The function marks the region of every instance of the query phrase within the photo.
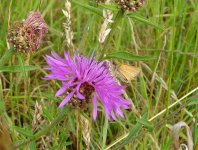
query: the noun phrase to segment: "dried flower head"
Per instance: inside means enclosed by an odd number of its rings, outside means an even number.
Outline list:
[[[107,1],[105,0],[96,0],[96,3],[105,3]]]
[[[119,116],[124,117],[124,116],[120,108],[127,109],[131,106],[131,102],[125,100],[122,96],[124,87],[119,85],[116,81],[111,75],[107,66],[102,62],[98,62],[93,59],[95,58],[88,59],[88,58],[76,55],[72,59],[68,53],[64,53],[64,59],[58,56],[56,53],[52,52],[52,56],[46,56],[46,60],[49,67],[45,69],[52,72],[45,77],[46,80],[54,80],[52,79],[58,80],[62,82],[62,86],[57,92],[55,96],[59,96],[63,94],[67,94],[58,107],[62,107],[69,102],[73,102],[75,99],[75,104],[82,106],[83,105],[88,105],[91,101],[93,104],[93,117],[95,121],[97,114],[97,108],[98,98],[102,102],[108,119],[112,117],[115,121],[116,119],[115,113]]]
[[[115,0],[115,1],[123,10],[128,11],[136,11],[141,7],[142,7],[143,4],[145,0]]]
[[[7,39],[8,37],[8,42],[10,43],[11,47],[15,48],[17,51],[28,52],[36,51],[40,46],[44,36],[48,31],[48,29],[47,25],[42,17],[41,13],[39,12],[31,12],[27,18],[24,22],[15,22],[13,26],[9,29]]]

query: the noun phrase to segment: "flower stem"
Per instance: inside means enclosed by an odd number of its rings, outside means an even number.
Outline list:
[[[100,53],[99,60],[103,59],[105,53],[108,49],[108,47],[114,32],[115,32],[117,26],[123,17],[124,11],[123,10],[119,10],[117,14],[116,13],[116,18],[115,16],[114,22],[111,27],[111,31],[108,36],[107,39],[106,39],[104,44]]]
[[[31,142],[40,138],[41,136],[46,134],[50,132],[50,130],[51,132],[53,128],[63,120],[65,119],[68,114],[69,111],[70,113],[71,108],[69,107],[63,107],[58,113],[56,117],[53,120],[50,125],[49,125],[45,128],[35,134],[29,139],[25,141],[15,144],[15,146],[14,146],[17,150],[20,147],[25,145]]]
[[[0,61],[0,66],[3,66],[7,61],[8,63],[8,61],[14,53],[15,51],[12,47],[10,50],[9,48],[1,58]]]

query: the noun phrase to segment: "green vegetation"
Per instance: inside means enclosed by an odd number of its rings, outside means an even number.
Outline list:
[[[4,119],[9,129],[13,144],[16,146],[22,145],[18,149],[28,149],[33,150],[37,148],[39,142],[43,145],[52,150],[61,149],[86,149],[86,143],[83,137],[83,130],[85,130],[81,123],[81,115],[89,120],[90,134],[90,149],[101,149],[108,150],[112,145],[112,149],[124,149],[128,150],[135,149],[156,149],[169,150],[173,146],[174,140],[172,134],[171,126],[183,120],[191,129],[194,145],[198,140],[198,48],[198,0],[163,0],[157,1],[149,0],[136,12],[123,12],[114,4],[110,5],[98,4],[93,0],[71,0],[71,28],[74,34],[73,41],[73,48],[68,46],[63,24],[67,20],[61,9],[65,10],[65,1],[61,0],[0,0],[0,59],[8,49],[6,38],[9,26],[15,21],[25,19],[30,11],[40,11],[48,24],[49,31],[45,38],[41,47],[37,52],[29,54],[16,53],[3,65],[0,64],[0,114]],[[120,118],[116,121],[107,121],[102,105],[99,103],[99,108],[98,117],[94,123],[91,115],[78,110],[59,110],[57,107],[62,99],[54,96],[56,92],[61,86],[60,82],[41,80],[48,72],[42,69],[47,66],[44,57],[53,51],[63,56],[63,51],[69,51],[73,54],[75,50],[86,56],[91,56],[96,55],[96,59],[101,60],[107,59],[117,61],[115,62],[129,64],[141,68],[141,73],[136,79],[129,83],[120,82],[127,87],[126,92],[128,99],[133,101],[134,107],[130,110],[124,111],[125,119]],[[104,20],[103,13],[104,8],[112,11],[114,15],[113,19],[115,23],[110,23],[108,28],[112,29],[104,44],[100,44],[98,40],[100,29]],[[40,126],[38,122],[38,131],[34,136],[33,129],[33,123],[35,109],[42,109]],[[180,132],[180,143],[186,143],[187,137],[186,132]],[[54,119],[58,119],[59,123],[54,125]]]

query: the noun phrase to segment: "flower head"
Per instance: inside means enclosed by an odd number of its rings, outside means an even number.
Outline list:
[[[96,0],[96,3],[104,3],[108,0]]]
[[[123,10],[130,11],[134,11],[132,12],[136,11],[141,7],[142,7],[143,4],[145,0],[115,0],[115,1]]]
[[[99,98],[103,105],[108,119],[112,117],[115,121],[116,119],[115,113],[119,116],[124,117],[123,112],[122,114],[121,108],[126,109],[130,108],[131,102],[125,100],[122,96],[124,87],[119,85],[116,81],[111,75],[107,66],[102,62],[98,62],[94,60],[94,58],[89,59],[82,56],[74,55],[72,59],[69,54],[65,52],[64,55],[64,59],[58,56],[56,53],[52,52],[52,56],[46,56],[46,60],[49,67],[45,69],[52,72],[45,77],[46,80],[58,80],[62,82],[62,86],[57,92],[54,96],[59,96],[67,92],[67,94],[58,107],[62,107],[69,102],[76,104],[87,104],[92,101],[93,105],[93,117],[95,121],[97,114],[97,106]]]
[[[47,25],[42,17],[41,13],[39,12],[31,12],[27,18],[24,22],[15,22],[13,26],[13,27],[10,28],[8,34],[8,40],[12,47],[14,47],[16,50],[24,52],[36,51],[40,46],[44,36],[44,34],[48,32],[48,28]]]

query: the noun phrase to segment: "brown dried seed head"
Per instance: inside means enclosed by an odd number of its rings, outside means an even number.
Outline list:
[[[36,133],[38,130],[42,121],[42,116],[41,116],[43,111],[42,110],[42,106],[40,105],[36,102],[35,107],[35,111],[33,117],[32,125],[33,131],[33,133]]]
[[[21,22],[15,22],[13,26],[13,27],[10,28],[8,32],[7,38],[9,43],[11,47],[13,47],[17,50],[19,50],[24,51],[26,47],[29,47],[28,43],[27,43],[25,38],[24,36],[23,27],[23,23]]]
[[[90,148],[90,144],[91,134],[91,129],[90,125],[89,120],[85,118],[85,117],[81,115],[80,117],[80,121],[83,128],[82,133],[83,133],[83,137],[86,147],[87,150],[91,149]]]
[[[115,1],[123,10],[128,11],[132,11],[132,12],[136,11],[141,7],[142,7],[143,4],[145,0],[115,0]]]
[[[96,0],[96,3],[105,3],[107,1],[105,0]]]
[[[17,51],[28,52],[36,51],[40,46],[44,36],[48,31],[47,25],[42,17],[40,12],[31,12],[30,14],[24,22],[15,22],[13,26],[9,29],[7,39],[8,37],[8,42],[9,42],[11,47],[14,47]]]

